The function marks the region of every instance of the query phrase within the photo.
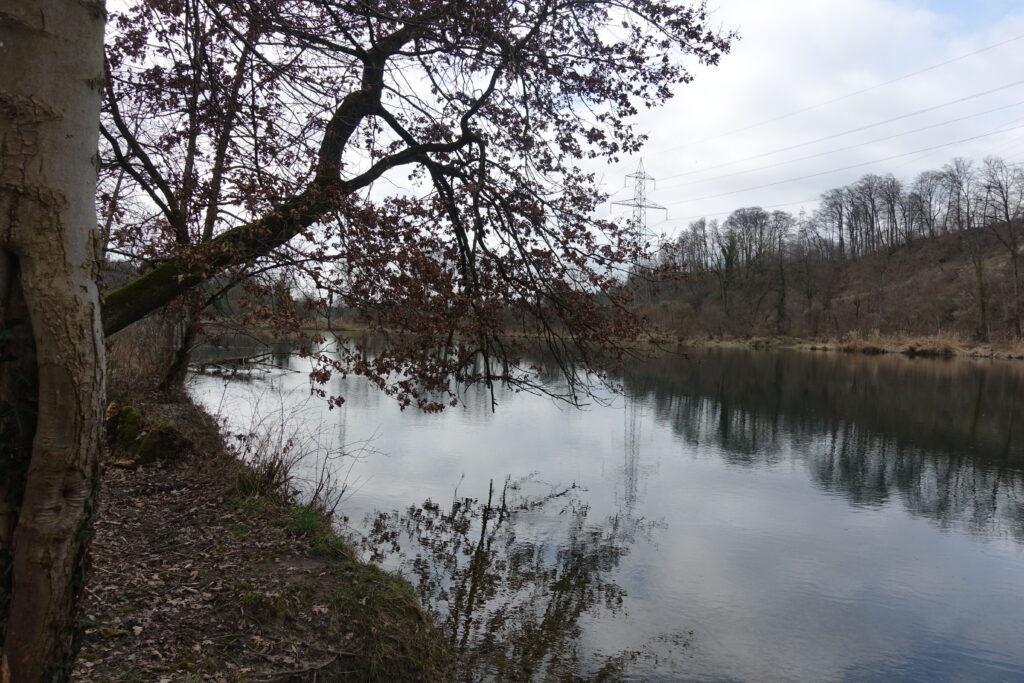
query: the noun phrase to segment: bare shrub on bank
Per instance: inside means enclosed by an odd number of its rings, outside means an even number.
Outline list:
[[[328,519],[333,518],[340,504],[349,492],[351,471],[354,465],[373,451],[367,442],[339,444],[336,431],[310,419],[307,401],[294,402],[288,395],[254,392],[241,414],[246,416],[247,422],[232,424],[224,414],[223,400],[218,411],[218,420],[225,425],[225,432],[230,435],[229,446],[246,467],[240,469],[236,477],[235,490],[241,497],[268,497],[316,509]]]

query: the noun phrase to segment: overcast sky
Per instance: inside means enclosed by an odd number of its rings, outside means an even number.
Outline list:
[[[698,215],[722,218],[734,208],[757,205],[798,212],[802,206],[810,210],[822,191],[850,183],[866,173],[891,173],[908,180],[924,169],[938,168],[955,156],[980,159],[992,153],[1013,162],[1024,160],[1024,2],[1015,0],[718,0],[714,21],[743,35],[717,67],[695,69],[695,82],[681,88],[668,107],[644,116],[642,125],[651,137],[642,159],[658,185],[648,187],[648,200],[667,206],[669,212],[650,212],[648,220],[652,232],[670,234]],[[624,176],[636,169],[638,157],[605,171],[604,186],[618,200],[632,197]],[[923,70],[917,74],[880,87],[873,87]],[[978,136],[985,137],[918,152]]]

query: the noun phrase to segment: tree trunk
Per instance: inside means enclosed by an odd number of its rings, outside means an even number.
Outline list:
[[[1021,315],[1019,261],[1019,254],[1016,249],[1016,243],[1014,242],[1014,248],[1011,252],[1011,257],[1013,284],[1012,290],[1013,294],[1012,309],[1012,320],[1014,327],[1015,340],[1020,341],[1024,333],[1021,322]],[[1012,224],[1007,229],[1012,230]]]
[[[974,235],[967,238],[969,254],[973,269],[974,279],[973,293],[978,307],[979,322],[975,335],[976,340],[983,343],[988,343],[990,339],[990,331],[988,305],[989,301],[987,280],[984,265],[984,257],[979,242],[980,236]]]
[[[0,0],[0,163],[0,386],[0,434],[16,437],[3,445],[0,499],[0,681],[67,681],[78,646],[78,612],[94,497],[104,395],[104,364],[96,274],[95,160],[101,87],[104,9],[102,0]]]
[[[198,314],[187,308],[185,310],[168,315],[165,323],[167,330],[167,341],[170,353],[167,367],[163,371],[159,386],[159,390],[171,393],[180,393],[184,391],[192,350],[199,332],[199,324]]]
[[[779,287],[776,305],[776,334],[782,336],[787,332],[788,324],[786,313],[787,284],[786,280],[785,263],[783,256],[783,246],[780,238],[779,253],[777,264],[778,268]]]
[[[984,343],[988,343],[990,339],[988,305],[988,290],[984,268],[984,263],[980,253],[973,261],[975,280],[975,294],[978,305],[980,318],[978,330],[976,336],[978,341]]]

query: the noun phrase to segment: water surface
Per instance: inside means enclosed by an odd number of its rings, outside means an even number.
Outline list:
[[[532,395],[499,391],[494,413],[485,390],[470,390],[461,406],[436,415],[403,410],[360,379],[332,380],[330,391],[348,400],[331,412],[309,394],[304,362],[279,346],[273,372],[247,378],[193,377],[192,394],[245,430],[252,414],[293,416],[327,444],[369,443],[375,452],[334,464],[349,486],[343,509],[367,556],[404,571],[417,585],[462,657],[465,677],[510,680],[632,679],[637,680],[1024,680],[1024,367],[1014,363],[715,349],[637,363],[620,378],[624,393],[580,410]]]

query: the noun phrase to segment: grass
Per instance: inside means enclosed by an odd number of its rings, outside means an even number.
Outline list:
[[[326,526],[329,526],[329,521],[322,512],[313,506],[309,505],[298,505],[290,508],[289,512],[291,516],[287,526],[293,531],[307,535],[318,535],[323,532]]]
[[[896,353],[914,357],[959,357],[1013,359],[1024,359],[1024,343],[1008,341],[990,343],[974,342],[954,333],[948,333],[929,335],[910,335],[902,334],[884,335],[876,333],[870,334],[855,334],[847,335],[840,339],[831,339],[821,342],[826,348],[851,353],[865,353],[869,354]],[[808,342],[812,345],[816,342]]]
[[[358,680],[379,681],[448,681],[454,660],[449,648],[424,610],[413,586],[399,575],[360,561],[347,542],[334,532],[330,515],[316,504],[285,503],[280,497],[252,496],[235,498],[235,507],[254,523],[266,519],[299,537],[306,543],[311,556],[324,560],[327,568],[325,575],[297,580],[278,595],[268,596],[240,583],[236,594],[242,609],[263,619],[279,619],[298,604],[315,603],[329,615],[334,628],[352,633],[351,641],[365,644],[356,659],[345,658],[345,667],[358,667]]]
[[[263,620],[281,619],[292,609],[324,609],[331,619],[332,629],[351,633],[351,642],[365,643],[357,657],[345,660],[345,666],[358,669],[357,680],[378,681],[448,681],[454,660],[448,646],[423,608],[414,587],[400,575],[360,561],[349,545],[334,532],[329,515],[315,505],[283,504],[278,500],[263,496],[235,500],[235,507],[255,522],[265,520],[280,526],[304,540],[308,545],[310,556],[322,559],[327,567],[323,575],[297,579],[277,595],[267,595],[242,582],[235,586],[240,609]]]
[[[284,509],[280,522],[289,530],[305,538],[313,555],[330,560],[333,589],[325,595],[321,586],[304,588],[326,602],[331,614],[355,634],[356,640],[369,643],[360,659],[364,669],[360,680],[414,680],[421,681],[446,680],[453,662],[451,653],[422,607],[416,591],[408,581],[399,575],[360,561],[345,541],[334,532],[330,515],[315,505],[292,505]]]
[[[449,649],[422,608],[415,590],[405,579],[373,565],[363,564],[351,557],[338,561],[333,569],[343,588],[330,594],[329,607],[337,617],[347,622],[352,630],[371,645],[363,656],[366,680],[448,680],[453,662]]]

